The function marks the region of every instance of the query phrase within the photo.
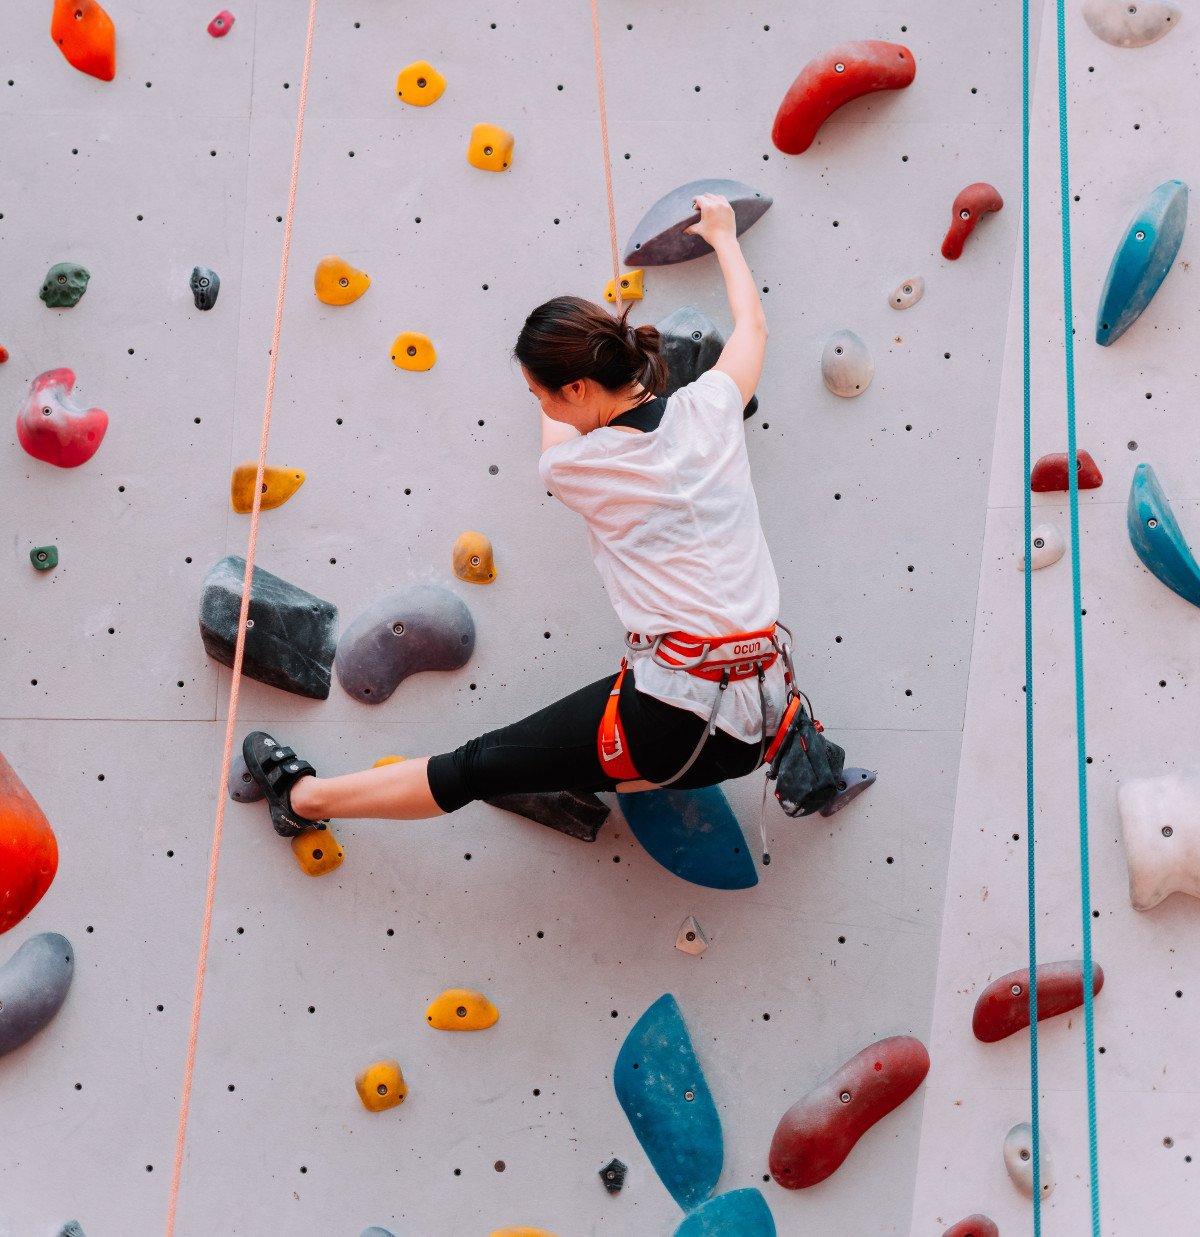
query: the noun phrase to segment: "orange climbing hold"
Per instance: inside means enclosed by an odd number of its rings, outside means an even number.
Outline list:
[[[264,510],[280,506],[288,500],[304,482],[305,474],[302,470],[269,466],[265,467],[260,508]],[[243,514],[252,513],[254,489],[257,473],[257,463],[253,461],[243,461],[234,468],[231,478],[231,500],[234,511]]]
[[[450,1031],[468,1031],[485,1029],[495,1024],[499,1016],[498,1009],[481,993],[475,990],[453,989],[444,992],[431,1003],[427,1010],[427,1022],[436,1029]]]
[[[322,258],[318,264],[314,276],[314,286],[317,297],[326,304],[343,305],[353,302],[364,294],[371,282],[368,273],[352,267],[337,255],[329,255]]]
[[[494,1231],[489,1237],[557,1237],[553,1233],[539,1228],[524,1226],[516,1226]]]
[[[391,764],[404,762],[407,758],[395,755],[387,755],[374,762],[371,768],[376,768],[385,766]]]
[[[304,871],[311,876],[319,876],[334,870],[342,863],[344,856],[343,850],[332,832],[327,826],[322,826],[306,829],[292,838],[291,843],[293,852]]]
[[[57,870],[58,854],[56,839],[50,824],[38,805],[0,752],[0,934],[8,931],[28,915],[52,883]]]
[[[480,122],[473,127],[467,154],[469,162],[474,166],[483,170],[500,171],[508,168],[511,162],[514,143],[513,135],[499,126]]]
[[[406,1098],[407,1090],[399,1063],[393,1059],[382,1059],[366,1067],[356,1075],[355,1084],[362,1103],[369,1111],[381,1111],[397,1106]]]
[[[436,363],[436,352],[429,337],[417,332],[402,332],[392,344],[391,357],[397,367],[412,371],[427,371]]]
[[[425,61],[416,61],[400,71],[397,82],[397,94],[404,102],[417,106],[428,106],[441,97],[446,85],[445,77]]]
[[[622,300],[642,299],[644,294],[643,289],[643,269],[629,271],[621,277],[620,285]],[[610,279],[607,284],[605,292],[605,299],[610,303],[615,302],[614,280]]]
[[[51,24],[51,36],[69,63],[79,71],[105,81],[112,81],[115,75],[115,30],[112,20],[97,0],[55,0]]]
[[[472,531],[467,531],[460,535],[453,548],[452,563],[455,575],[464,581],[483,584],[493,581],[496,576],[493,551],[490,541],[484,534]]]

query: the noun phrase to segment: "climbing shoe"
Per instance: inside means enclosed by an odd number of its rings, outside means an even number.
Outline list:
[[[247,735],[243,742],[243,755],[248,771],[263,792],[269,806],[272,822],[277,833],[286,837],[296,836],[308,828],[316,827],[320,822],[302,817],[293,811],[290,801],[290,790],[301,777],[316,774],[311,764],[296,755],[292,748],[281,745],[265,732],[255,731]]]

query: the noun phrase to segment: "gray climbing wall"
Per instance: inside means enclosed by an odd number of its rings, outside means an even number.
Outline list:
[[[921,1234],[950,1206],[939,1183],[969,1179],[957,1126],[923,1119],[920,1096],[873,1130],[830,1182],[794,1195],[764,1181],[769,1138],[784,1108],[877,1037],[929,1033],[956,990],[982,978],[992,954],[936,981],[964,717],[991,808],[1019,783],[1017,696],[969,682],[979,580],[1016,598],[1014,513],[987,509],[1001,375],[1014,365],[1009,300],[1020,218],[1020,28],[1015,13],[986,2],[736,8],[700,0],[686,8],[600,0],[619,242],[663,192],[701,176],[737,177],[774,195],[775,207],[743,238],[773,332],[749,449],[805,687],[852,763],[880,770],[878,785],[832,822],[769,817],[773,861],[754,890],[721,894],[686,885],[650,861],[615,813],[590,847],[481,805],[430,823],[334,822],[347,858],[333,875],[307,877],[257,805],[230,805],[223,839],[177,1231],[349,1236],[378,1223],[401,1237],[465,1237],[523,1223],[561,1234],[671,1234],[681,1218],[616,1105],[610,1074],[621,1040],[642,1011],[665,990],[677,995],[723,1118],[726,1189],[759,1185],[782,1232],[908,1233],[915,1189]],[[67,473],[26,457],[10,428],[3,452],[2,749],[48,814],[63,852],[57,881],[31,916],[0,943],[5,958],[32,932],[61,931],[77,950],[74,987],[54,1024],[0,1063],[0,1235],[51,1235],[71,1217],[95,1234],[154,1235],[165,1219],[229,687],[228,672],[205,659],[195,619],[201,581],[212,562],[245,551],[249,520],[229,510],[229,469],[258,450],[304,44],[304,5],[244,0],[226,39],[204,33],[217,6],[108,4],[118,31],[118,78],[108,85],[75,73],[49,41],[49,1],[8,14],[0,56],[2,261],[0,394],[13,414],[40,371],[74,367],[81,398],[110,412],[110,432],[93,461]],[[527,310],[560,291],[600,297],[611,270],[588,6],[543,0],[480,7],[320,0],[268,461],[307,471],[297,495],[262,518],[257,563],[340,607],[343,626],[387,588],[433,581],[467,600],[479,631],[473,660],[459,672],[413,678],[377,709],[334,691],[321,703],[244,681],[237,732],[268,726],[330,773],[451,747],[616,668],[621,640],[576,519],[547,496],[537,477],[538,413],[507,353]],[[805,156],[782,157],[768,140],[775,107],[802,64],[825,47],[855,37],[905,42],[919,64],[914,87],[847,106]],[[730,328],[715,260],[649,271],[635,321],[655,321],[690,303]],[[853,402],[826,392],[818,368],[824,340],[844,327],[865,339],[876,361],[873,386]],[[423,1022],[427,1002],[452,986],[480,987],[501,1009],[498,1026],[478,1035],[438,1035]],[[976,179],[994,182],[1010,205],[983,223],[957,264],[938,255],[955,193]],[[411,1091],[401,1108],[371,1115],[358,1103],[353,1075],[380,1056],[399,1059]],[[371,289],[346,308],[316,301],[311,273],[328,252],[370,272]],[[499,578],[479,588],[452,577],[450,547],[468,527],[492,537]],[[49,265],[69,258],[92,271],[88,293],[74,310],[46,310],[35,295]],[[464,148],[477,120],[514,131],[514,166],[498,176],[469,167]],[[427,110],[395,99],[397,70],[419,58],[446,74],[447,93]],[[388,354],[401,330],[427,332],[439,355],[429,373],[401,373]],[[1127,201],[1097,181],[1096,271]],[[1005,420],[992,503],[1017,504],[1020,473]],[[222,277],[216,309],[196,311],[187,279],[198,262]],[[701,959],[673,949],[678,923],[694,913],[713,941]],[[760,780],[728,788],[754,846]],[[897,314],[886,293],[914,273],[928,283],[920,305]],[[631,1165],[625,1190],[610,1197],[595,1174],[615,1154]],[[936,1081],[965,1066],[941,1030],[934,1040]],[[971,930],[957,880],[949,892],[950,945]],[[984,939],[1020,941],[1014,900]],[[963,852],[972,898],[996,861]],[[35,574],[28,548],[54,542],[61,565]],[[1130,607],[1137,570],[1117,568],[1108,589]],[[1186,483],[1182,443],[1162,438],[1173,482]],[[1005,762],[979,742],[1011,716]],[[1093,390],[1132,379],[1114,351]],[[992,1171],[974,1208],[1011,1188]],[[1000,1141],[978,1133],[981,1164]],[[929,1106],[954,1103],[942,1081]]]

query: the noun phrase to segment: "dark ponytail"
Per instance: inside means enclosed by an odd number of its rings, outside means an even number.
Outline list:
[[[661,335],[655,326],[628,327],[626,320],[633,302],[628,303],[618,319],[601,306],[579,297],[561,295],[539,306],[526,318],[513,353],[541,387],[554,391],[582,378],[590,378],[610,392],[620,392],[636,382],[655,395],[661,392],[667,384],[667,366],[661,352]]]

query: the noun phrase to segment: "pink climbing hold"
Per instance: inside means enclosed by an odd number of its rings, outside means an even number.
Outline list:
[[[1037,460],[1031,472],[1030,487],[1033,492],[1068,491],[1070,487],[1067,452],[1047,454]],[[1081,490],[1101,487],[1103,480],[1099,468],[1088,452],[1081,449],[1077,451],[1077,487]]]
[[[208,24],[207,31],[214,38],[224,37],[232,27],[235,20],[234,15],[227,10],[223,10]]]
[[[961,256],[965,242],[985,214],[999,211],[1003,206],[1003,199],[995,187],[983,181],[966,186],[955,198],[952,207],[952,221],[942,245],[942,256],[949,260],[956,260]]]
[[[995,1222],[985,1215],[979,1214],[974,1214],[963,1219],[946,1230],[942,1237],[999,1237],[999,1229]]]
[[[75,381],[75,373],[66,367],[42,373],[34,380],[29,394],[17,415],[17,434],[22,447],[34,458],[64,468],[78,467],[94,455],[104,437],[108,423],[107,414],[99,408],[81,409],[69,398]]]
[[[774,1134],[769,1153],[769,1170],[776,1183],[791,1190],[809,1187],[826,1179],[841,1165],[864,1132],[912,1095],[926,1077],[930,1059],[922,1042],[910,1036],[893,1036],[877,1042],[856,1055],[832,1076],[801,1099],[785,1113]]]
[[[985,1043],[997,1042],[1029,1026],[1029,993],[1030,971],[1026,968],[1002,976],[993,982],[980,994],[975,1007],[972,1026],[975,1037]],[[1067,961],[1037,966],[1037,1017],[1039,1022],[1077,1008],[1084,1003],[1083,963],[1079,961]],[[1104,985],[1104,975],[1100,965],[1093,963],[1093,993],[1098,994]]]

